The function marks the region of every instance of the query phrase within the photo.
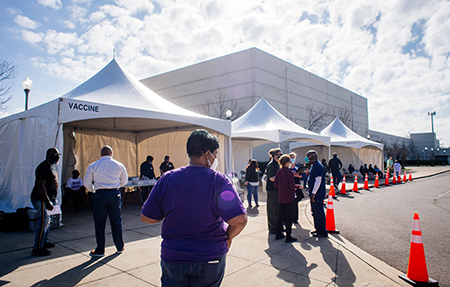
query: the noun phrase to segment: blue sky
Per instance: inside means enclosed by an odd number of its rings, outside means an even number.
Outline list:
[[[24,93],[20,83],[26,76],[34,81],[28,105],[33,107],[66,93],[93,75],[110,61],[115,48],[117,61],[139,79],[252,47],[256,47],[362,95],[369,100],[369,127],[374,130],[404,136],[411,132],[431,132],[431,122],[427,112],[436,111],[435,130],[445,147],[450,144],[450,2],[442,0],[427,0],[356,1],[350,0],[326,1],[236,1],[186,0],[182,1],[112,0],[95,1],[91,0],[1,0],[0,5],[0,58],[15,62],[19,72],[14,82],[13,97],[0,117],[24,110]]]

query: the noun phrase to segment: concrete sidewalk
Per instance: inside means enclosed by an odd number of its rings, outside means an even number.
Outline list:
[[[73,213],[64,214],[64,227],[50,231],[50,239],[57,244],[49,257],[31,257],[31,249],[34,239],[34,234],[26,231],[13,233],[0,233],[0,286],[160,286],[160,232],[161,224],[151,226],[140,221],[140,206],[134,206],[127,203],[123,208],[124,237],[126,244],[124,253],[116,256],[108,224],[106,257],[96,260],[91,259],[88,252],[95,247],[94,225],[91,212]],[[226,274],[222,286],[409,286],[397,277],[400,272],[356,247],[339,234],[319,239],[309,236],[312,229],[309,201],[305,199],[300,203],[300,220],[293,230],[293,236],[299,239],[296,243],[286,243],[282,240],[275,240],[273,235],[267,233],[266,204],[260,201],[261,207],[248,210],[249,222],[243,232],[234,240],[227,258]],[[429,169],[415,170],[415,177],[428,176],[449,169]]]

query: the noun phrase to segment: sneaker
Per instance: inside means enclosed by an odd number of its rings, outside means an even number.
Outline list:
[[[55,244],[51,242],[48,242],[43,244],[43,248],[51,248],[55,247]]]
[[[290,236],[288,236],[287,238],[286,236],[285,242],[289,243],[292,242],[296,242],[297,240],[297,239]]]
[[[118,250],[117,249],[116,254],[120,254],[124,252],[123,251],[126,249],[124,248],[120,249],[122,250]]]
[[[39,249],[34,249],[32,250],[32,254],[30,255],[35,256],[47,256],[51,255],[51,252],[48,250],[44,248],[37,248]]]
[[[104,253],[99,253],[94,250],[90,252],[90,256],[93,257],[97,257],[99,258],[104,256]]]

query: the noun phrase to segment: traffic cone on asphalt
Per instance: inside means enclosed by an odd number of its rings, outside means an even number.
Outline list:
[[[374,182],[374,187],[379,188],[379,178],[378,173],[376,173],[375,184]]]
[[[423,286],[438,286],[438,282],[428,277],[425,255],[418,213],[414,213],[413,222],[413,227],[410,246],[410,250],[407,274],[402,274],[398,276],[407,282],[412,285]]]
[[[410,181],[412,181],[412,174],[410,169],[409,180]]]
[[[329,194],[334,198],[336,197],[335,193],[335,189],[333,180],[333,176],[331,174],[330,176],[330,187]]]
[[[403,182],[407,182],[406,171],[404,171]]]
[[[342,194],[346,194],[346,181],[345,176],[344,174],[343,179],[341,186],[341,190],[340,193]]]
[[[364,187],[362,187],[366,190],[368,190],[369,189],[368,184],[368,175],[367,172],[365,176]]]
[[[401,173],[402,172],[399,172],[398,179],[397,178],[398,183],[401,183],[402,182]]]
[[[329,194],[328,199],[326,214],[326,229],[328,232],[329,233],[339,233],[335,226],[335,219],[334,212],[333,199],[331,195],[332,194]]]
[[[389,173],[388,170],[385,174],[385,186],[389,186]]]
[[[354,183],[352,191],[357,192],[358,192],[358,183],[357,174],[355,174]]]
[[[397,184],[397,178],[394,172],[393,177],[392,184]]]

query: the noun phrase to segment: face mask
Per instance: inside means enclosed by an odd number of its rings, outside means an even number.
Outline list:
[[[293,163],[295,162],[295,159],[290,159],[290,162]]]
[[[213,170],[217,170],[216,169],[218,165],[218,162],[217,157],[215,157],[213,162],[212,165],[208,159],[208,163],[209,163],[211,169]],[[214,155],[212,153],[210,154],[213,155],[214,158]]]
[[[309,158],[307,157],[305,157],[305,162],[308,163],[309,163]]]

